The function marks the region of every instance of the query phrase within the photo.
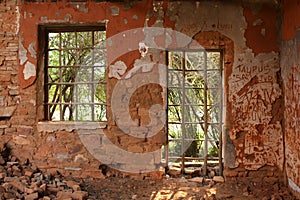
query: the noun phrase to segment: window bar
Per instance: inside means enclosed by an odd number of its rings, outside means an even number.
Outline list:
[[[220,176],[223,176],[223,172],[222,157],[223,157],[222,152],[223,145],[222,138],[223,133],[222,129],[223,123],[223,51],[220,51],[220,55],[219,53],[220,59],[219,64],[220,70],[219,75],[220,73],[219,86],[220,95],[220,99],[219,112],[220,110],[219,117],[219,153],[219,168]]]
[[[205,137],[204,146],[204,159],[203,172],[205,177],[207,174],[207,168],[208,150],[208,137],[207,133],[208,129],[208,121],[207,123],[208,118],[207,99],[207,64],[207,52],[205,52],[204,55],[204,139]]]
[[[62,39],[61,32],[59,32],[59,65],[60,75],[59,86],[58,84],[59,90],[59,109],[60,117],[60,121],[63,121],[62,104],[62,79],[63,75],[62,70],[62,58],[61,60],[62,54]],[[55,110],[54,111],[55,113]]]
[[[46,51],[44,65],[45,65],[44,70],[44,82],[48,84],[44,84],[44,91],[46,91],[48,92],[45,92],[44,107],[44,117],[46,120],[50,120],[50,115],[49,98],[49,77],[48,67],[47,67],[49,64],[48,60],[49,54],[49,33],[47,33],[46,43],[45,48],[45,53]]]
[[[168,99],[169,87],[169,68],[172,63],[170,65],[170,60],[172,60],[169,58],[170,54],[167,50],[166,55],[166,64],[167,62],[166,69],[167,73],[166,74],[166,85],[167,83],[166,92],[166,110],[166,136],[167,142],[164,149],[165,157],[165,167],[167,167],[169,162],[169,134],[168,136],[169,130],[168,113],[169,103]]]
[[[181,171],[182,175],[184,173],[185,163],[185,143],[184,145],[186,133],[185,128],[185,97],[186,93],[185,88],[185,69],[186,65],[185,64],[186,57],[186,53],[184,50],[181,54],[181,63],[183,79],[182,82],[182,94],[183,92],[181,105],[182,109],[182,120],[181,124],[182,134],[182,143],[181,147],[182,159],[182,164],[181,168],[182,172]]]
[[[78,119],[79,111],[78,113],[79,104],[78,104],[79,102],[78,95],[79,97],[78,92],[78,84],[74,84],[75,90],[75,94],[76,92],[75,97],[76,101],[75,110],[75,120],[78,121]],[[76,43],[75,49],[76,53],[75,54],[75,65],[78,65],[78,55],[79,51],[78,53],[77,40],[77,31],[75,31],[75,45]]]
[[[95,47],[94,36],[95,32],[93,30],[92,32],[92,44],[91,51],[92,49],[91,54],[92,64],[91,68],[92,72],[92,82],[94,82],[90,85],[92,86],[91,91],[91,102],[93,103],[91,107],[92,111],[92,121],[95,121],[95,102],[94,98],[95,94],[95,87],[94,78],[95,80],[94,73],[94,68],[95,68],[94,64],[95,60],[94,56],[95,52],[93,51],[95,51]]]

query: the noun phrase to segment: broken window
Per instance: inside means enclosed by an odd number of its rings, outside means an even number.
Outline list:
[[[167,75],[168,85],[168,90],[167,94],[168,104],[167,109],[168,115],[168,130],[167,163],[178,167],[183,172],[188,172],[187,167],[191,167],[195,169],[200,167],[204,176],[206,176],[208,167],[221,166],[222,161],[221,148],[221,139],[223,120],[223,114],[222,110],[223,104],[223,85],[222,54],[221,50],[191,50],[187,51],[177,50],[168,52],[168,71]]]
[[[44,88],[45,94],[44,95],[45,116],[46,120],[57,121],[106,121],[106,47],[105,43],[106,35],[105,27],[101,26],[82,27],[78,26],[72,27],[47,27],[45,32],[46,36],[45,53]]]

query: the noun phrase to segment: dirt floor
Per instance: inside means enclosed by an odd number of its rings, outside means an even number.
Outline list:
[[[91,179],[81,180],[81,185],[85,191],[88,191],[90,200],[129,200],[133,199],[140,200],[223,200],[227,199],[236,200],[292,200],[297,199],[292,196],[288,189],[283,186],[277,185],[271,185],[267,187],[252,187],[241,184],[216,183],[209,181],[200,183],[198,182],[192,182],[191,180],[184,178],[165,178],[161,180],[149,180],[151,179],[142,180],[127,178],[109,177],[101,180]]]

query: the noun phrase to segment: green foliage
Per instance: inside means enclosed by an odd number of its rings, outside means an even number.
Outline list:
[[[106,121],[106,90],[105,86],[106,80],[106,66],[105,31],[85,31],[81,32],[61,32],[49,33],[48,38],[48,55],[47,59],[48,71],[48,92],[49,118],[53,120],[67,120],[90,121]]]
[[[204,151],[203,141],[206,135],[209,140],[210,149],[214,150],[218,149],[213,141],[218,141],[219,137],[219,129],[210,124],[206,133],[204,125],[205,117],[205,109],[207,114],[207,122],[212,123],[216,123],[220,122],[219,115],[220,110],[218,106],[220,102],[220,98],[219,87],[222,86],[220,64],[220,52],[213,52],[195,51],[193,52],[169,52],[169,62],[170,66],[168,76],[168,134],[170,139],[178,138],[182,138],[182,130],[185,129],[185,134],[184,138],[191,139],[195,139],[185,153],[185,156],[199,156],[199,152]],[[174,143],[169,144],[169,151],[179,156],[181,152],[181,143]],[[206,100],[207,107],[203,108]]]
[[[210,147],[208,153],[209,156],[212,157],[217,157],[218,155],[218,147],[217,149],[214,145],[214,147]]]

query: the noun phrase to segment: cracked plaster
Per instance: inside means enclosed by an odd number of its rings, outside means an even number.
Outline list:
[[[242,6],[233,6],[230,4],[223,4],[220,2],[201,2],[201,6],[195,6],[193,2],[173,2],[168,5],[168,10],[167,14],[175,23],[175,29],[192,37],[200,32],[211,31],[217,31],[226,36],[234,41],[234,60],[232,72],[229,78],[229,92],[228,97],[232,103],[233,107],[231,113],[233,113],[232,124],[232,128],[229,134],[233,140],[237,139],[235,134],[241,131],[246,132],[246,137],[243,142],[243,144],[235,145],[237,152],[237,166],[242,163],[248,169],[256,170],[266,164],[271,165],[276,165],[282,168],[284,163],[280,157],[283,153],[282,134],[282,130],[280,122],[271,122],[272,116],[272,106],[275,102],[282,94],[277,78],[277,74],[279,70],[279,54],[273,51],[266,53],[259,53],[255,55],[252,49],[246,45],[247,38],[244,35],[247,28],[247,23],[243,13],[244,10]],[[272,143],[263,140],[265,133],[272,133],[271,136],[277,139]],[[254,159],[249,160],[244,158],[244,154],[253,155]],[[267,155],[271,153],[272,159],[267,159],[263,155]],[[256,128],[257,125],[263,126],[262,132]],[[260,136],[256,142],[254,135]],[[260,24],[261,19],[254,23]],[[261,34],[265,34],[263,30]]]

